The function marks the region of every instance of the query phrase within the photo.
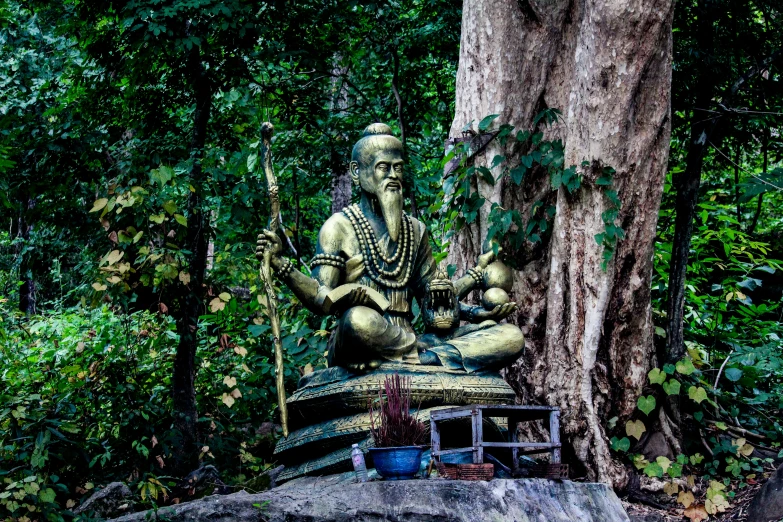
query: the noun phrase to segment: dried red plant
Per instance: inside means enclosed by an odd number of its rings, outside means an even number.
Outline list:
[[[427,425],[418,420],[418,416],[410,414],[411,390],[411,378],[402,378],[397,372],[392,376],[386,376],[384,384],[384,390],[380,392],[378,400],[379,409],[377,412],[372,401],[370,405],[371,431],[376,447],[391,447],[414,446],[425,444],[428,434]],[[379,421],[376,427],[376,416]]]

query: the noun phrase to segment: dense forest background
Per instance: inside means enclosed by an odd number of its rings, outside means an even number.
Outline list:
[[[129,483],[143,505],[171,502],[178,479],[204,463],[213,464],[230,487],[259,488],[253,479],[274,465],[271,452],[277,432],[273,352],[254,252],[256,234],[267,224],[268,202],[258,157],[260,123],[269,120],[277,127],[273,147],[288,254],[305,273],[320,223],[350,202],[349,154],[362,129],[373,120],[389,123],[406,146],[408,211],[429,224],[438,258],[448,264],[447,254],[477,220],[504,240],[504,256],[515,267],[534,257],[551,233],[554,203],[544,195],[522,213],[488,206],[480,191],[470,191],[470,177],[495,182],[502,176],[519,186],[527,170],[544,169],[570,194],[579,177],[562,166],[562,141],[555,139],[563,107],[538,107],[531,129],[512,129],[495,115],[481,114],[457,136],[453,131],[463,3],[451,0],[246,2],[242,0],[26,1],[0,0],[0,251],[0,495],[2,517],[61,520],[97,486],[117,479]],[[600,422],[614,460],[632,475],[661,478],[679,506],[717,516],[782,458],[783,322],[783,137],[783,11],[775,1],[685,0],[674,5],[669,159],[657,223],[650,294],[655,350],[633,413],[610,410]],[[325,366],[326,339],[333,320],[313,317],[281,286],[280,294],[288,391],[302,375]],[[500,171],[463,163],[453,169],[454,153],[444,154],[448,138],[535,140],[522,159]],[[627,233],[609,217],[604,235],[595,239],[610,260]],[[574,478],[599,476],[572,451]],[[683,481],[702,484],[695,498]],[[526,325],[525,311],[514,320]]]

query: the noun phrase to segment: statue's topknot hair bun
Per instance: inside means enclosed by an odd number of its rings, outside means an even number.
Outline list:
[[[384,123],[373,123],[366,127],[363,133],[363,137],[385,135],[393,136],[393,132],[390,126]]]
[[[361,165],[368,165],[372,160],[372,154],[379,149],[390,150],[395,150],[402,153],[403,149],[402,143],[393,134],[392,128],[388,125],[384,123],[374,123],[369,125],[365,128],[362,136],[356,143],[353,148],[352,155],[352,161],[357,162]]]

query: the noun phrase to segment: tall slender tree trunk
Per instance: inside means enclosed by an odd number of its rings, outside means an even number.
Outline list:
[[[29,241],[33,226],[30,219],[31,210],[35,207],[35,199],[25,195],[21,201],[21,210],[16,225],[16,237],[21,241],[15,246],[16,254],[20,258],[19,265],[19,273],[21,284],[19,287],[19,309],[26,314],[31,315],[36,313],[37,296],[35,279],[33,273],[33,264],[31,260],[31,255],[26,252],[25,246]]]
[[[766,176],[768,168],[769,136],[769,129],[765,129],[763,133],[764,135],[762,149],[762,176]],[[753,218],[748,230],[748,234],[752,235],[754,233],[760,217],[761,216],[764,193],[760,193],[757,197],[757,203]]]
[[[534,116],[546,106],[562,110],[563,118],[546,138],[563,138],[566,165],[591,164],[582,170],[582,187],[572,195],[562,189],[551,195],[545,173],[529,175],[519,188],[503,180],[493,186],[476,179],[476,187],[487,200],[476,225],[461,230],[448,258],[459,267],[473,266],[487,230],[487,217],[492,201],[517,210],[528,218],[535,203],[542,200],[557,207],[551,237],[541,245],[530,245],[515,253],[518,267],[512,292],[521,309],[514,319],[528,337],[525,354],[506,375],[524,402],[561,406],[563,434],[574,464],[584,470],[589,478],[622,487],[627,481],[626,469],[609,454],[607,419],[617,416],[624,420],[632,414],[653,358],[650,284],[656,224],[667,162],[670,132],[670,109],[672,0],[518,0],[464,0],[455,118],[450,132],[457,139],[465,124],[491,114],[501,114],[495,122],[530,128]],[[622,202],[619,223],[627,235],[603,270],[603,248],[594,237],[605,230],[602,215],[610,205],[595,181],[604,165],[615,168],[614,185]],[[511,153],[494,140],[476,163],[488,166],[496,155]]]
[[[686,167],[684,171],[674,176],[673,183],[676,189],[675,204],[675,227],[672,245],[668,287],[667,318],[667,352],[664,356],[665,362],[675,362],[685,355],[684,329],[685,284],[689,254],[704,158],[710,146],[720,116],[706,117],[704,112],[697,110],[692,112],[693,123],[690,128],[689,146],[686,158]],[[699,71],[699,93],[696,99],[696,109],[702,109],[711,107],[716,87],[716,82],[709,61],[714,45],[713,29],[716,7],[714,0],[701,0],[700,5],[699,27],[697,33],[697,46],[705,56]]]
[[[203,172],[202,166],[207,126],[210,116],[212,101],[212,91],[207,74],[202,65],[199,51],[195,48],[189,57],[195,101],[194,126],[190,146],[191,159],[193,163],[190,175],[191,185],[196,189],[190,192],[188,199],[187,234],[183,248],[191,252],[189,260],[190,286],[185,288],[176,328],[180,337],[175,357],[173,376],[173,395],[174,425],[181,435],[181,443],[175,447],[175,472],[183,474],[193,470],[198,463],[198,434],[195,383],[198,318],[203,308],[203,290],[208,254],[209,216],[203,201],[204,188],[202,184]]]

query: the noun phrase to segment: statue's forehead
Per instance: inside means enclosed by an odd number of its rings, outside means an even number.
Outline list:
[[[381,148],[375,150],[373,154],[373,163],[382,162],[390,162],[398,160],[402,160],[402,155],[400,151],[392,148]]]

